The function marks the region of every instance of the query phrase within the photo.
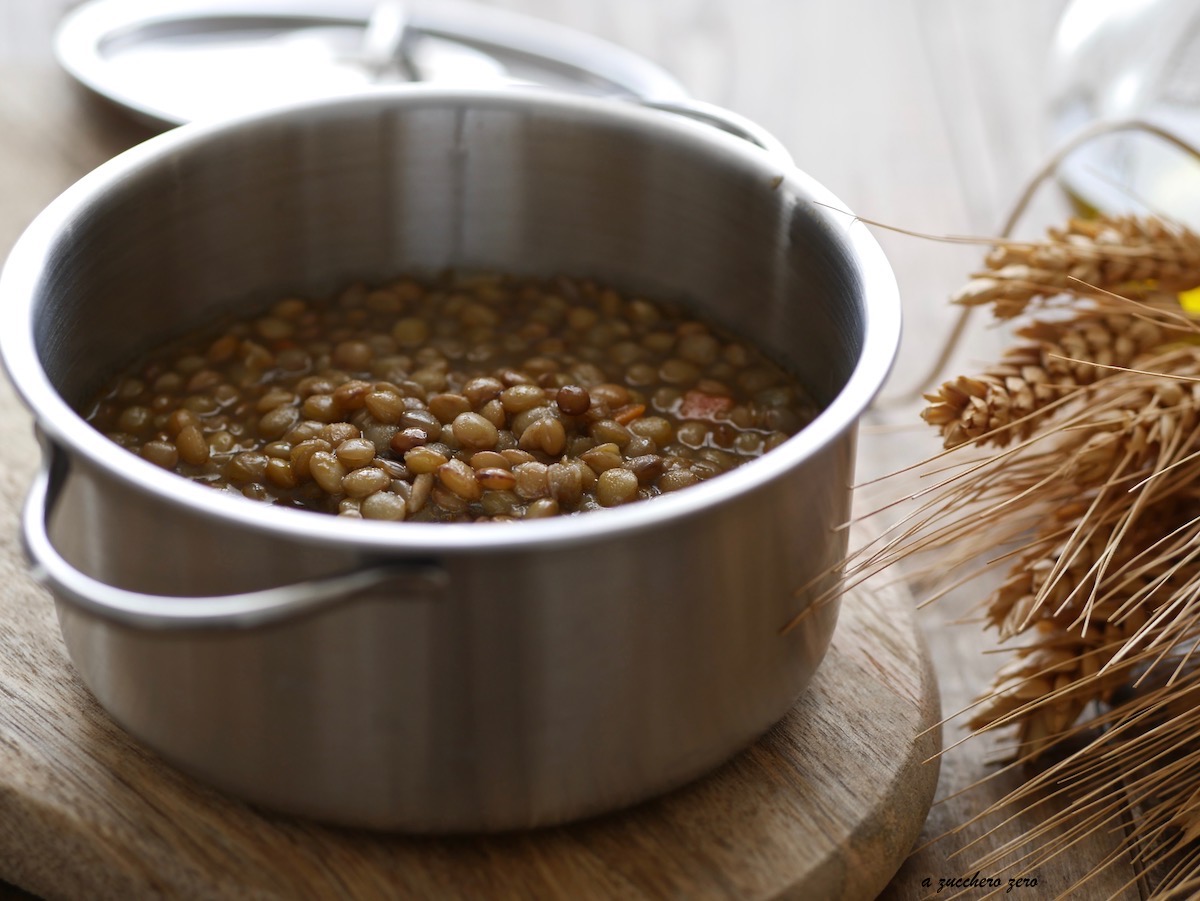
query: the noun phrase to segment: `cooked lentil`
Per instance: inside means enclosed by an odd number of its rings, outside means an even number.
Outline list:
[[[449,276],[427,284],[407,277],[375,288],[354,284],[326,302],[286,297],[260,316],[225,324],[174,344],[117,376],[87,411],[89,422],[125,448],[186,477],[263,502],[384,521],[468,521],[534,518],[622,505],[697,484],[777,447],[814,417],[815,408],[796,380],[753,348],[671,304],[629,297],[588,280]]]

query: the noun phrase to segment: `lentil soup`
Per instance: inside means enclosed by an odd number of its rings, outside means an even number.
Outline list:
[[[264,502],[368,519],[430,521],[516,520],[611,507],[686,488],[765,453],[799,430],[816,414],[813,403],[797,380],[744,341],[670,303],[628,296],[590,280],[449,275],[426,283],[407,276],[375,287],[355,283],[326,301],[286,298],[252,318],[227,321],[156,351],[114,378],[87,411],[87,420],[114,441],[163,468],[219,489]]]

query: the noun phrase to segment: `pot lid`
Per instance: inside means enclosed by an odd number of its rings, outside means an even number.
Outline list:
[[[381,84],[413,82],[483,86],[534,85],[599,96],[633,97],[666,102],[687,98],[686,91],[670,74],[635,53],[583,33],[537,19],[459,0],[183,0],[169,4],[148,0],[92,0],[71,12],[59,26],[54,49],[62,67],[84,86],[155,126],[169,127],[196,120],[209,120],[293,101],[342,94]]]

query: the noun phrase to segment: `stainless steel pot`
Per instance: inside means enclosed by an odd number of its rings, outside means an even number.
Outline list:
[[[70,658],[98,700],[131,732],[190,773],[259,804],[345,824],[427,832],[506,829],[554,823],[630,804],[698,777],[752,741],[789,709],[823,657],[837,617],[833,605],[782,637],[778,628],[810,601],[798,587],[826,588],[845,545],[857,419],[886,376],[898,338],[900,304],[882,251],[831,195],[780,157],[706,124],[630,104],[515,90],[473,93],[408,87],[166,133],[100,167],[56,200],[21,237],[0,278],[0,352],[44,436],[47,466],[32,489],[22,527],[36,573],[53,591]],[[588,275],[653,295],[684,296],[703,314],[742,332],[803,378],[826,408],[811,426],[762,458],[695,488],[625,508],[532,523],[454,525],[352,521],[260,505],[197,486],[137,458],[95,433],[75,412],[103,376],[144,348],[226,309],[295,291],[319,296],[350,279],[445,267]]]

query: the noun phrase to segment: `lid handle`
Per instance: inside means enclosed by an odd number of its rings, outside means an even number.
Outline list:
[[[388,80],[389,76],[397,75],[402,79],[415,82],[423,80],[421,72],[410,50],[410,32],[408,6],[405,0],[379,0],[372,10],[367,21],[361,48],[361,61],[376,82]]]

